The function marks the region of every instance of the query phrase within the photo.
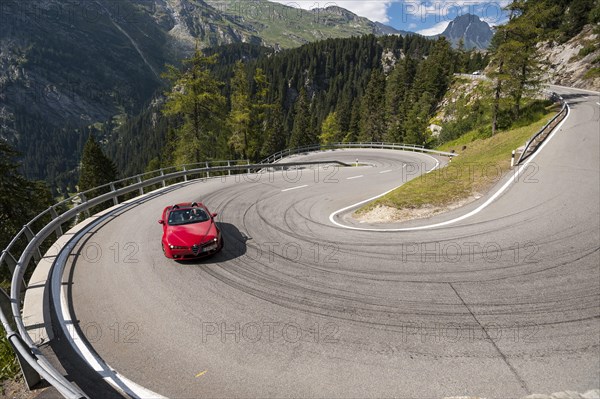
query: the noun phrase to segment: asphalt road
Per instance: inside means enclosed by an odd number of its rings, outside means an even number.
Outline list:
[[[250,179],[191,183],[113,217],[86,237],[65,274],[74,313],[91,346],[106,362],[128,378],[160,394],[174,398],[219,397],[435,397],[469,395],[506,398],[568,390],[583,391],[600,387],[600,144],[598,96],[569,89],[554,88],[564,94],[572,109],[569,119],[535,159],[531,169],[485,210],[463,221],[442,228],[405,232],[376,232],[347,230],[331,224],[329,217],[335,211],[395,187],[436,165],[436,160],[423,154],[373,150],[342,150],[305,156],[368,164],[364,166],[257,175]],[[194,200],[201,201],[218,213],[226,244],[223,253],[205,261],[178,263],[165,259],[160,248],[161,227],[157,223],[164,205]],[[474,208],[485,199],[445,215],[402,225],[413,226],[448,220]]]

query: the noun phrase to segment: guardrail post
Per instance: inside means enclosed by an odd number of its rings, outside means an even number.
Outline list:
[[[231,161],[227,161],[228,163],[228,168],[231,168]],[[228,175],[231,176],[231,169],[228,169]]]
[[[26,361],[12,342],[12,340],[9,340],[11,344],[12,350],[16,353],[19,364],[21,368],[22,374],[29,390],[31,390],[37,385],[41,382],[41,377],[35,369]],[[14,337],[22,341],[22,340],[19,336],[15,335]],[[22,346],[26,346],[24,342]]]
[[[87,199],[84,193],[80,193],[76,195],[81,199],[81,203],[83,203],[87,202]],[[90,213],[89,210],[86,210],[83,212],[86,218],[88,218],[90,217]]]
[[[115,195],[113,198],[113,204],[116,205],[114,206],[119,205],[118,196]],[[110,188],[113,193],[117,190],[116,189],[114,183],[110,183]]]
[[[35,234],[29,225],[25,225],[24,227],[24,231],[25,235],[29,242],[30,242],[35,238]],[[38,247],[34,250],[33,255],[35,260],[38,261],[42,258],[41,252]]]
[[[160,169],[160,174],[162,178],[163,176],[162,183],[162,187],[165,188],[166,186],[166,182],[164,178],[164,170],[162,169]]]
[[[139,194],[140,196],[144,195],[144,188],[141,186],[139,189]],[[141,184],[143,183],[142,179],[140,175],[138,175],[137,177],[137,181],[140,185]]]
[[[186,165],[183,165],[184,178],[184,182],[187,182],[188,180],[187,174],[187,170]]]
[[[15,334],[10,336],[8,340],[13,350],[17,357],[25,382],[27,385],[28,389],[32,390],[41,380],[41,376],[37,372],[22,356],[17,347],[12,342],[13,339],[18,339],[22,341],[18,335]],[[8,294],[2,289],[0,289],[0,304],[1,312],[5,315],[10,315],[12,312],[11,306],[12,302]],[[8,324],[13,331],[17,328],[13,319],[7,319]]]
[[[206,175],[207,179],[210,178],[209,166],[209,162],[208,161],[204,164],[206,164],[207,172],[206,170]]]
[[[247,171],[248,174],[252,173],[251,172],[250,168],[248,168]],[[249,166],[250,165],[250,161],[248,159],[247,161],[247,165]]]
[[[50,214],[53,220],[55,220],[59,218],[59,216],[54,206],[53,205],[50,209]],[[63,234],[63,231],[61,225],[59,224],[55,230],[55,232],[58,240]]]
[[[4,260],[8,267],[11,273],[11,275],[14,274],[15,269],[17,264],[17,260],[13,257],[11,253],[5,250],[6,251],[3,251],[4,256]]]
[[[514,167],[515,159],[516,150],[514,150],[512,151],[511,162],[511,168],[513,168]]]
[[[9,251],[5,250],[3,252],[4,258],[3,256],[4,261],[8,267],[11,274],[12,275],[14,274],[17,264],[17,260]],[[26,290],[27,285],[26,284],[24,277],[21,280],[21,290],[20,292],[22,296]],[[13,311],[9,311],[8,314],[9,314]],[[1,287],[0,291],[2,291]]]

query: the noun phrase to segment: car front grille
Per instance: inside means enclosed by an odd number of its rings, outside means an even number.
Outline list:
[[[192,246],[192,252],[195,254],[193,255],[198,255],[200,253],[200,249],[201,249],[199,245],[196,244]]]

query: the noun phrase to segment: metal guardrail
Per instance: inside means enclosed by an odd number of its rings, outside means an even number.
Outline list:
[[[453,157],[459,154],[426,149],[423,145],[410,145],[393,143],[375,142],[361,142],[359,143],[333,143],[323,145],[319,144],[300,147],[293,149],[287,149],[274,154],[267,158],[261,161],[261,163],[271,163],[276,162],[286,157],[297,154],[315,151],[323,151],[337,149],[369,148],[372,149],[385,149],[400,150],[418,152],[424,152]]]
[[[371,148],[426,152],[447,156],[454,156],[458,154],[428,150],[422,146],[382,143],[335,143],[328,145],[316,145],[281,151],[257,164],[252,164],[248,161],[219,161],[165,168],[112,182],[74,195],[54,205],[38,215],[22,228],[3,251],[0,257],[0,268],[8,267],[12,274],[10,296],[0,286],[0,318],[8,339],[17,355],[25,381],[30,389],[36,385],[42,377],[58,390],[60,394],[67,398],[86,398],[85,394],[51,365],[30,337],[24,324],[21,313],[25,293],[28,287],[24,277],[31,266],[35,268],[42,257],[41,247],[54,233],[57,241],[63,234],[63,226],[78,220],[81,214],[88,215],[91,209],[106,202],[117,206],[123,198],[131,199],[143,196],[147,187],[166,187],[172,184],[183,183],[201,176],[208,178],[218,173],[249,173],[266,169],[282,169],[303,166],[335,163],[345,166],[351,166],[338,161],[275,163],[285,157],[303,152],[345,148]],[[35,231],[35,225],[43,221],[45,217],[51,219],[39,231]],[[21,240],[27,243],[24,250],[18,250],[18,244]],[[6,316],[12,312],[11,319]]]
[[[555,93],[551,93],[550,99],[560,103],[562,107],[559,113],[553,118],[539,131],[535,134],[527,141],[524,149],[521,153],[516,163],[518,165],[530,157],[545,140],[556,127],[560,123],[565,119],[568,113],[568,105],[561,96]]]
[[[167,187],[169,182],[185,183],[191,178],[208,178],[218,173],[230,175],[234,172],[249,173],[266,169],[282,169],[303,166],[335,163],[344,166],[351,166],[337,161],[302,162],[270,164],[251,164],[247,161],[218,161],[211,164],[220,164],[224,166],[211,166],[210,162],[206,163],[167,168],[116,181],[72,196],[65,200],[54,205],[38,215],[22,228],[3,251],[0,257],[0,267],[7,267],[12,273],[10,296],[0,286],[0,318],[8,339],[17,355],[25,381],[30,389],[36,385],[42,376],[66,398],[86,398],[85,394],[69,381],[53,367],[34,343],[27,331],[22,318],[21,309],[27,287],[24,277],[30,266],[36,267],[42,256],[40,248],[50,236],[55,235],[57,241],[63,234],[63,225],[78,220],[79,215],[88,213],[94,207],[107,202],[117,206],[125,196],[133,194],[129,200],[144,195],[146,188],[156,186]],[[47,216],[52,220],[39,230],[35,231],[34,225]],[[27,244],[24,250],[19,251],[17,247],[20,240],[25,240]],[[70,209],[66,206],[76,204]],[[12,319],[6,316],[11,313]],[[99,195],[93,197],[94,192]]]

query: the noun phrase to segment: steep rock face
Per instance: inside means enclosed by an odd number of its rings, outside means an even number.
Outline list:
[[[539,48],[542,55],[542,59],[546,60],[544,67],[544,73],[547,81],[554,84],[569,86],[593,90],[600,91],[600,39],[599,35],[594,33],[594,29],[591,25],[585,27],[582,32],[565,43],[559,44],[552,42],[548,42],[540,43]]]
[[[146,9],[153,17],[157,23],[161,25],[172,39],[172,44],[184,52],[188,52],[194,47],[197,39],[202,47],[208,47],[239,42],[258,44],[262,44],[262,39],[258,37],[256,28],[242,19],[221,11],[201,0],[194,1],[186,0],[153,0],[152,6]],[[148,4],[148,0],[132,0],[139,2],[141,6]]]
[[[447,38],[453,45],[457,46],[460,40],[463,39],[465,49],[471,49],[475,48],[480,49],[487,49],[491,42],[493,35],[493,31],[487,23],[481,20],[478,16],[470,14],[466,14],[453,19],[441,35]]]

